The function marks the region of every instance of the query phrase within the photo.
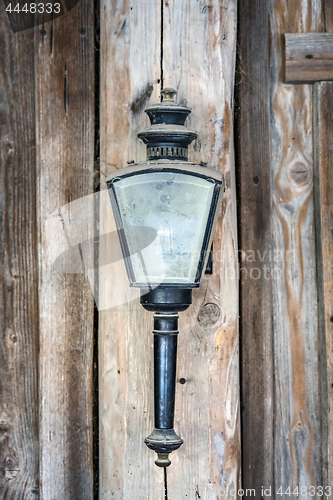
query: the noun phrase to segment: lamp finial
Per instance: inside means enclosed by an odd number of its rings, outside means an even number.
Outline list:
[[[168,101],[169,102],[175,102],[175,98],[177,94],[177,91],[173,88],[169,87],[171,88],[166,88],[162,89],[161,93],[162,97],[162,102]]]

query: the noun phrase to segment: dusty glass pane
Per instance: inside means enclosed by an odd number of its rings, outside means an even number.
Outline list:
[[[152,172],[124,178],[114,184],[116,196],[128,245],[136,282],[141,283],[180,283],[189,284],[195,281],[204,236],[214,190],[214,184],[202,178],[182,173],[164,172]],[[139,231],[133,232],[130,227],[143,226],[154,228],[157,232],[156,239],[145,249]]]

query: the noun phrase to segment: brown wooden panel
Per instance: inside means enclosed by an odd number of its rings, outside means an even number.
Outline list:
[[[163,52],[164,84],[179,87],[179,100],[186,98],[193,110],[192,125],[202,133],[202,150],[193,155],[226,172],[228,188],[223,209],[223,234],[220,220],[217,243],[215,277],[204,284],[200,297],[207,296],[204,304],[198,297],[190,314],[182,314],[179,347],[182,352],[178,366],[178,377],[186,377],[187,383],[178,385],[176,426],[186,440],[186,444],[171,457],[173,462],[168,472],[169,498],[204,497],[215,499],[223,484],[238,486],[240,449],[238,405],[238,343],[237,330],[238,302],[235,255],[237,242],[232,147],[232,97],[235,47],[235,2],[225,3],[223,13],[216,1],[207,9],[198,4],[192,13],[188,2],[164,4]],[[110,300],[103,306],[111,308],[100,313],[100,365],[101,423],[100,430],[101,498],[109,498],[110,492],[117,498],[163,498],[163,472],[155,467],[153,453],[145,447],[143,440],[153,427],[152,315],[144,311],[129,289],[123,264],[121,268],[100,272],[100,287],[101,307],[106,293]],[[148,123],[143,111],[149,102],[157,101],[161,74],[160,70],[161,8],[149,0],[141,3],[140,7],[123,2],[119,4],[104,2],[102,6],[101,93],[101,168],[103,172],[122,167],[128,159],[145,160],[145,149],[136,138],[136,133]],[[206,64],[206,84],[212,75],[211,89],[202,86],[201,95],[189,85],[190,79],[198,81],[203,69],[202,63]],[[212,30],[215,21],[216,38],[225,36],[225,45],[214,55],[215,38],[207,40],[207,22]],[[112,217],[108,213],[101,225],[103,233],[114,228]],[[221,91],[221,59],[225,59],[227,68]],[[202,42],[200,57],[188,43]],[[101,211],[101,217],[111,208],[107,197]],[[195,26],[193,41],[189,37],[188,25]],[[220,319],[207,311],[219,309]],[[200,309],[207,302],[214,302],[214,307]],[[173,47],[182,33],[181,46]],[[186,74],[189,62],[193,68],[192,74]],[[172,69],[167,61],[174,58]],[[213,73],[207,71],[217,63]],[[199,140],[194,148],[201,149]],[[205,130],[209,122],[209,137]],[[223,296],[228,297],[221,306]],[[168,79],[174,74],[175,81]],[[223,247],[223,254],[217,250]]]
[[[333,0],[322,0],[323,6],[323,21],[322,25],[323,31],[333,34]]]
[[[208,168],[223,171],[226,181],[226,190],[214,240],[213,275],[204,277],[199,289],[193,291],[193,303],[186,313],[180,314],[179,348],[177,378],[185,378],[186,384],[177,384],[175,423],[177,429],[184,440],[184,445],[178,450],[168,471],[168,488],[169,498],[202,498],[213,499],[233,496],[231,491],[240,487],[241,463],[239,399],[238,277],[236,201],[235,172],[233,142],[233,99],[235,62],[237,1],[213,0],[206,2],[193,2],[189,0],[169,0],[164,2],[163,22],[163,85],[178,88],[178,101],[188,103],[192,110],[187,122],[189,128],[198,132],[198,138],[189,149],[189,160],[197,162],[206,162]]]
[[[91,499],[93,486],[92,459],[92,350],[94,299],[88,282],[83,274],[62,274],[52,268],[62,234],[55,231],[48,231],[51,214],[58,214],[60,207],[93,192],[94,154],[94,4],[87,0],[82,0],[69,13],[35,30],[36,50],[37,144],[39,257],[40,267],[39,277],[40,349],[40,418],[41,496],[44,500],[67,499]],[[86,239],[95,235],[89,230],[81,238]],[[71,222],[74,227],[78,220],[74,216]]]
[[[38,412],[38,282],[36,214],[36,150],[34,88],[34,36],[31,30],[15,34],[11,31],[3,1],[0,5],[0,165],[0,370],[0,497],[4,499],[39,499]]]
[[[329,33],[287,33],[285,36],[285,82],[310,82],[328,80],[333,80],[333,34]]]
[[[290,2],[274,0],[271,4],[270,26],[272,35],[270,59],[271,77],[271,139],[272,247],[275,275],[272,274],[275,378],[274,466],[275,488],[282,486],[282,491],[306,488],[322,485],[321,416],[319,345],[317,318],[316,259],[314,237],[313,186],[313,105],[311,85],[286,85],[283,81],[283,60],[282,33],[318,32],[321,28],[322,16],[322,1],[299,0]]]
[[[242,417],[242,447],[243,485],[244,489],[255,489],[255,498],[268,497],[260,491],[262,486],[266,489],[273,485],[273,344],[272,318],[273,302],[271,283],[271,253],[270,249],[271,229],[270,147],[269,108],[270,77],[269,72],[269,49],[268,2],[248,0],[239,0],[239,38],[238,81],[236,86],[237,112],[237,140],[236,144],[238,175],[240,260],[241,371]]]
[[[144,439],[153,430],[153,398],[152,319],[139,303],[139,290],[130,288],[123,261],[99,267],[99,367],[100,423],[100,498],[104,500],[115,499],[160,499],[163,494],[163,471],[154,465],[154,454],[144,445]],[[137,133],[146,127],[149,121],[144,109],[151,103],[159,101],[160,73],[161,5],[154,0],[145,0],[138,2],[101,0],[101,7],[101,155],[101,178],[100,233],[104,234],[116,230],[105,183],[106,173],[127,165],[128,160],[142,161],[146,159],[146,148],[137,137]],[[108,250],[101,242],[100,255]]]
[[[316,191],[315,191],[317,255],[319,305],[319,324],[321,332],[321,353],[323,361],[328,360],[323,373],[323,403],[324,417],[323,426],[325,435],[324,450],[324,472],[327,485],[333,485],[333,263],[332,259],[333,253],[333,162],[332,154],[333,148],[333,84],[326,82],[315,85],[315,99],[314,118],[316,147],[315,152],[315,173]]]

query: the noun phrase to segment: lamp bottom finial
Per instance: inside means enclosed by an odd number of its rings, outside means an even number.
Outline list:
[[[169,458],[169,454],[159,453],[158,452],[158,457],[155,461],[155,464],[159,467],[163,467],[163,468],[167,467],[171,464],[171,460]]]

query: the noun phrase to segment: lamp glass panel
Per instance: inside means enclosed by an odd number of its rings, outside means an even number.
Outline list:
[[[194,284],[196,277],[204,238],[214,192],[214,183],[203,178],[185,173],[162,171],[161,172],[143,173],[122,178],[114,183],[115,194],[121,218],[122,226],[127,243],[129,256],[134,274],[134,284]],[[144,242],[144,231],[133,231],[136,226],[151,228],[156,231],[156,239],[147,247]]]

